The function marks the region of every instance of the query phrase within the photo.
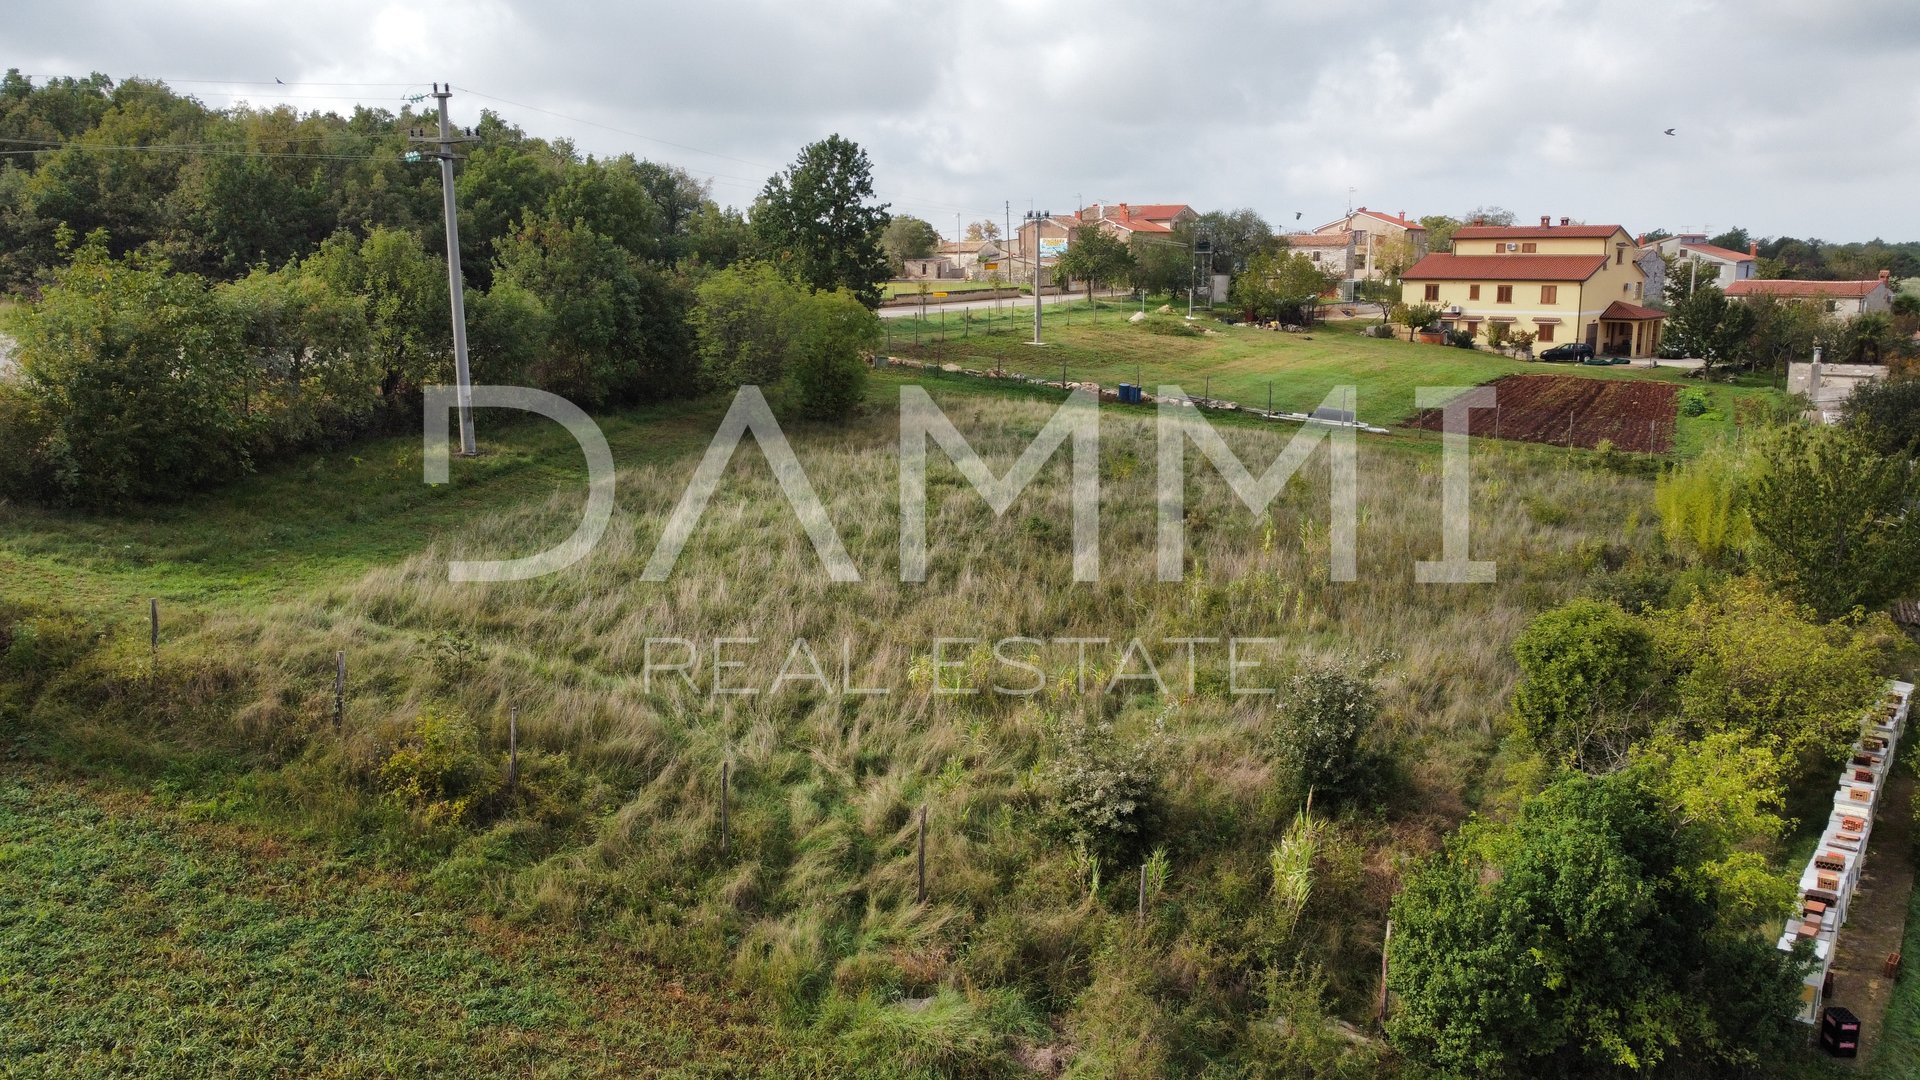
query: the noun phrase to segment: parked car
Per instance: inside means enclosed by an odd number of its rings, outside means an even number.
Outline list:
[[[1577,342],[1559,345],[1548,349],[1538,354],[1538,359],[1547,362],[1578,362],[1591,361],[1595,355],[1593,346],[1583,342]]]

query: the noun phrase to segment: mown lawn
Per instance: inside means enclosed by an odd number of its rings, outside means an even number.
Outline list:
[[[976,320],[962,337],[960,321],[951,318],[942,339],[935,320],[916,347],[910,322],[890,326],[893,353],[981,370],[995,369],[1049,378],[1112,384],[1178,385],[1190,396],[1234,401],[1249,408],[1265,409],[1270,398],[1275,410],[1305,412],[1319,406],[1336,386],[1355,385],[1357,412],[1364,421],[1392,427],[1414,414],[1417,387],[1475,386],[1509,374],[1554,373],[1604,379],[1650,379],[1701,386],[1680,369],[1637,364],[1608,367],[1524,362],[1492,353],[1361,336],[1359,329],[1371,320],[1328,323],[1305,335],[1202,322],[1211,333],[1196,337],[1159,334],[1125,321],[1132,310],[1125,303],[1091,309],[1076,305],[1072,312],[1046,311],[1042,348],[1030,345],[1031,321],[1015,320],[1014,330],[983,333],[984,323]],[[1765,385],[1715,384],[1704,387],[1713,405],[1704,416],[1679,418],[1675,447],[1682,457],[1697,452],[1711,437],[1732,431],[1739,399],[1773,396]],[[1175,316],[1155,316],[1163,325]]]
[[[512,929],[448,906],[402,879],[279,842],[15,764],[0,767],[0,1074],[27,1076],[636,1076],[818,1075],[830,1070],[816,1052],[796,1046],[745,1004],[710,985],[691,987],[665,979],[641,961],[568,930]]]

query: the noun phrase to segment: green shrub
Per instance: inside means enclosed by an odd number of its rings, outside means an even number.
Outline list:
[[[1706,414],[1711,409],[1711,400],[1704,389],[1696,387],[1686,388],[1679,396],[1678,409],[1681,416],[1696,417]]]
[[[1639,730],[1630,713],[1649,684],[1654,655],[1652,635],[1645,624],[1610,601],[1582,599],[1536,616],[1516,638],[1513,647],[1523,677],[1513,696],[1512,712],[1518,733],[1543,753],[1591,768],[1603,768],[1616,762]]]
[[[1111,721],[1063,724],[1057,752],[1045,769],[1053,790],[1048,813],[1053,830],[1091,857],[1108,866],[1132,865],[1146,846],[1158,817],[1159,783],[1156,740],[1129,741],[1118,736]]]
[[[1273,753],[1277,763],[1302,795],[1309,791],[1332,799],[1357,794],[1373,770],[1361,742],[1378,717],[1378,697],[1370,680],[1335,666],[1316,666],[1291,675],[1284,684],[1277,705]]]
[[[1199,329],[1179,318],[1158,318],[1150,317],[1137,324],[1146,332],[1164,336],[1196,337],[1201,336]]]
[[[480,751],[479,733],[469,719],[457,712],[429,708],[417,717],[379,766],[378,775],[382,788],[406,808],[417,822],[430,828],[463,827],[479,819],[481,806],[504,782],[502,771]]]
[[[803,412],[811,418],[839,422],[850,417],[864,396],[869,364],[867,356],[878,345],[882,333],[878,317],[850,293],[837,291],[813,294],[803,302],[795,356],[791,369]]]
[[[820,1026],[823,1033],[833,1036],[861,1076],[896,1078],[973,1078],[977,1080],[1022,1075],[1011,1054],[1007,1027],[1026,1034],[1045,1030],[1026,1016],[1016,998],[1004,992],[968,996],[945,988],[930,998],[888,1003],[871,996],[832,999],[823,1010]]]

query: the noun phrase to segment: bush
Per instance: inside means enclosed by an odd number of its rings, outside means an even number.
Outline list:
[[[1678,409],[1680,415],[1691,417],[1702,416],[1710,410],[1711,401],[1704,389],[1696,387],[1686,388],[1679,396]]]
[[[1535,617],[1515,640],[1513,648],[1523,677],[1513,697],[1512,712],[1518,733],[1547,756],[1599,771],[1622,761],[1640,730],[1631,712],[1648,685],[1654,657],[1652,634],[1640,620],[1608,601],[1577,600]]]
[[[1372,770],[1362,747],[1363,738],[1375,723],[1378,713],[1378,698],[1371,681],[1333,666],[1311,668],[1288,677],[1277,706],[1274,757],[1303,795],[1310,790],[1318,796],[1333,798],[1357,794]]]
[[[417,717],[379,767],[379,780],[384,790],[402,804],[417,822],[430,828],[463,827],[479,819],[482,804],[501,787],[504,775],[480,750],[479,732],[463,714],[429,708]]]
[[[1144,850],[1157,821],[1159,789],[1155,740],[1129,741],[1119,739],[1110,721],[1064,725],[1057,752],[1046,769],[1053,791],[1049,817],[1053,830],[1088,855],[1108,865],[1131,865]]]
[[[808,296],[801,306],[801,319],[792,371],[803,411],[809,418],[839,422],[849,418],[864,397],[869,365],[868,355],[879,343],[882,333],[878,317],[852,294],[837,290]]]
[[[1475,334],[1459,329],[1448,329],[1446,333],[1446,344],[1454,347],[1471,350],[1477,347]]]
[[[1200,331],[1182,319],[1174,318],[1156,318],[1150,317],[1137,324],[1147,332],[1164,336],[1195,337],[1200,336]]]

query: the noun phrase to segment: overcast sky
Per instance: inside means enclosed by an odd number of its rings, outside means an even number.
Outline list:
[[[1317,226],[1354,204],[1417,215],[1502,204],[1526,220],[1545,214],[1644,229],[1745,225],[1755,234],[1920,240],[1920,5],[1907,0],[1868,3],[1500,0],[1444,4],[1106,3],[1057,5],[1011,0],[814,3],[556,3],[550,0],[200,2],[191,6],[71,0],[20,6],[8,15],[6,63],[29,73],[157,76],[217,107],[247,100],[347,111],[355,101],[391,107],[435,79],[453,82],[455,122],[471,124],[488,107],[537,135],[572,137],[582,150],[670,160],[711,179],[717,200],[740,206],[805,143],[837,130],[868,148],[882,197],[951,234],[957,212],[966,220],[1095,201],[1184,202],[1205,209],[1253,206],[1279,229]]]

